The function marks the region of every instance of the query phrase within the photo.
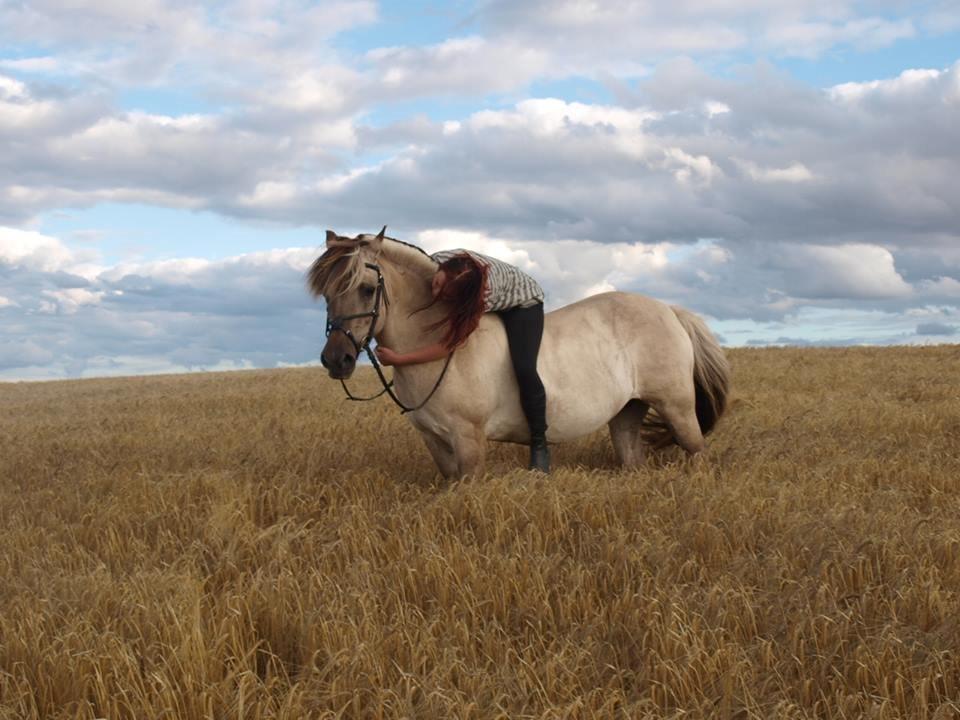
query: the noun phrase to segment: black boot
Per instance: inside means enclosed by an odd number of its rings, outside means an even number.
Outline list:
[[[530,446],[530,457],[529,470],[537,470],[546,474],[550,473],[550,455],[549,448],[544,438],[533,439]]]

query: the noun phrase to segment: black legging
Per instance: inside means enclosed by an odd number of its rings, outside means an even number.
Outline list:
[[[520,307],[500,312],[505,328],[512,362],[518,382],[521,404],[529,425],[532,442],[543,442],[547,428],[546,419],[546,396],[544,387],[537,371],[537,359],[543,331],[544,321],[543,303],[539,303],[530,307]]]

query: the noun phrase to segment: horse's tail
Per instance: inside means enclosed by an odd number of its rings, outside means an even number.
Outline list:
[[[695,410],[701,432],[705,435],[711,431],[724,411],[729,390],[730,367],[723,350],[702,319],[683,308],[671,306],[672,310],[691,340],[694,357]],[[677,442],[669,425],[651,408],[642,422],[642,431],[645,441],[654,447],[662,448]]]
[[[730,375],[730,367],[727,359],[717,340],[702,319],[693,313],[677,306],[670,307],[689,336],[693,346],[694,356],[695,410],[701,431],[705,436],[714,427],[725,409],[729,391]]]

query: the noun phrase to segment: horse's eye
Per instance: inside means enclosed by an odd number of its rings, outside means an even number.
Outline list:
[[[375,292],[375,288],[370,286],[364,286],[361,290],[363,296],[369,298],[373,297]]]

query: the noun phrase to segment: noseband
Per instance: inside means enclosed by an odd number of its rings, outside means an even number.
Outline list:
[[[327,318],[325,334],[328,339],[332,332],[340,331],[353,343],[358,359],[361,352],[366,352],[383,386],[381,392],[369,397],[357,397],[352,395],[344,380],[340,381],[348,399],[354,401],[366,401],[375,399],[387,393],[404,414],[418,410],[425,406],[438,389],[446,373],[453,355],[452,350],[448,355],[442,370],[433,388],[423,401],[414,407],[408,407],[399,399],[393,390],[393,381],[386,378],[376,355],[370,347],[370,342],[373,338],[376,324],[380,315],[381,299],[384,305],[389,305],[382,273],[378,265],[371,263],[365,263],[366,267],[378,273],[373,308],[367,312]],[[362,340],[358,342],[350,329],[343,326],[347,321],[370,317],[370,324]]]

